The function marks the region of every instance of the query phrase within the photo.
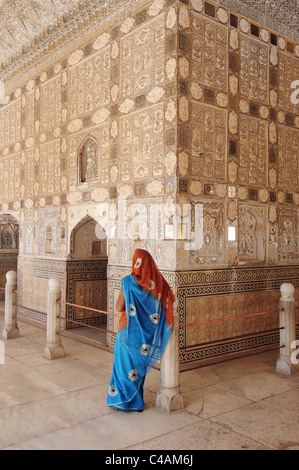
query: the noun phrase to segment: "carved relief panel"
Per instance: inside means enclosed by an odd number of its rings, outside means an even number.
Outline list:
[[[278,244],[279,254],[278,258],[282,261],[288,260],[291,261],[297,261],[298,259],[298,210],[292,208],[282,207],[279,209],[278,220],[278,238],[279,242]]]
[[[196,83],[206,85],[218,90],[227,91],[228,85],[228,28],[206,18],[199,14],[192,12],[191,17],[192,33],[191,37],[192,43],[192,80]]]
[[[42,145],[41,148],[40,171],[41,171],[40,180],[40,193],[45,195],[50,194],[56,193],[60,194],[60,140],[58,140]]]
[[[267,166],[268,158],[268,154],[267,150],[268,146],[268,123],[258,119],[240,115],[240,150],[238,174],[240,183],[249,186],[258,186],[263,187],[267,186],[267,177],[268,171]]]
[[[159,104],[135,113],[133,113],[120,119],[121,147],[120,151],[121,159],[121,181],[138,180],[153,176],[161,176],[164,171],[164,104]]]
[[[20,154],[16,154],[12,156],[1,160],[0,161],[0,197],[3,202],[11,200],[20,196]]]
[[[221,202],[215,200],[205,201],[207,200],[198,202],[203,204],[203,222],[202,245],[198,250],[190,251],[190,260],[192,265],[196,264],[201,265],[203,264],[208,265],[224,264],[224,221],[225,205]]]
[[[0,148],[8,145],[13,144],[19,141],[21,137],[21,103],[20,99],[19,99],[1,109],[0,110]]]
[[[299,131],[283,126],[277,126],[277,149],[278,155],[277,159],[278,179],[278,187],[281,189],[285,189],[291,191],[298,191],[299,187]]]
[[[61,75],[60,75],[48,81],[41,86],[41,130],[46,131],[51,129],[56,126],[60,126],[62,121],[61,116],[62,109],[61,92]]]
[[[165,33],[164,14],[162,14],[152,20],[147,22],[138,28],[133,32],[121,39],[120,44],[121,69],[120,74],[121,79],[120,86],[120,94],[123,100],[129,98],[133,99],[144,94],[155,87],[158,87],[164,84],[165,76],[165,66],[164,62],[165,48],[164,37]]]
[[[22,188],[26,197],[33,197],[34,193],[34,189],[35,177],[37,176],[37,180],[38,180],[38,176],[39,175],[35,175],[35,164],[38,167],[39,162],[35,162],[35,154],[34,149],[30,149],[25,151],[24,167],[24,179],[23,183]]]
[[[68,94],[69,118],[73,119],[82,115],[88,114],[102,107],[108,106],[110,102],[110,73],[111,69],[110,46],[94,54],[89,58],[70,68],[68,72]]]
[[[32,92],[27,93],[26,98],[26,104],[25,108],[26,116],[26,137],[30,137],[34,136],[35,132],[35,111],[34,113],[35,105],[35,90],[30,91]]]
[[[191,131],[191,173],[192,177],[200,178],[209,181],[225,182],[226,178],[227,138],[227,111],[211,106],[205,104],[192,101],[191,124],[190,123]]]
[[[240,34],[240,96],[247,99],[267,104],[269,99],[268,92],[268,82],[269,78],[268,67],[269,55],[268,50],[268,46],[255,39],[252,39],[241,33]]]
[[[238,232],[238,244],[239,262],[261,262],[265,261],[266,243],[265,244],[266,236],[266,220],[265,209],[264,207],[249,205],[240,205],[239,209]]]

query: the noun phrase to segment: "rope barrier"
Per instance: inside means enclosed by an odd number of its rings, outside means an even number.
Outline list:
[[[28,307],[21,305],[16,304],[16,307],[22,308],[28,310],[32,311],[32,312],[41,314],[45,316],[47,316],[47,314],[48,313],[44,312],[31,308],[32,307]]]
[[[121,315],[119,314],[104,311],[89,307],[87,307],[80,305],[74,304],[60,300],[57,300],[57,302],[63,304],[75,307],[80,308],[87,310],[93,311],[99,313],[103,313],[107,315],[110,315],[115,316],[120,318]]]
[[[70,322],[76,324],[86,327],[87,327],[101,331],[107,332],[112,334],[116,334],[116,332],[105,329],[91,325],[89,325],[85,323],[79,322],[75,320],[69,319],[62,317],[57,317],[57,318],[62,320],[66,322]]]
[[[274,350],[280,349],[286,346],[284,345],[280,346],[276,346],[269,348],[265,348],[261,350],[244,354],[234,355],[234,357],[230,360],[233,360],[251,356],[251,355],[255,355],[260,354],[264,352],[268,352]],[[180,371],[181,373],[196,369],[213,365],[215,365],[223,363],[229,361],[230,359],[225,358],[225,359],[217,361],[212,361],[214,362],[208,361],[207,363],[198,365],[198,363],[192,367],[185,368]]]
[[[59,336],[61,336],[87,345],[90,346],[94,347],[98,349],[104,350],[108,352],[113,353],[113,348],[108,346],[103,345],[92,341],[89,341],[84,338],[80,338],[65,331],[63,331],[59,333]]]
[[[276,333],[279,331],[284,329],[284,327],[280,327],[280,328],[273,329],[250,333],[246,333],[246,335],[242,335],[234,336],[226,338],[221,338],[221,342],[222,341],[227,341],[234,340],[245,339],[250,336],[252,336],[270,333]],[[217,344],[220,340],[218,339],[219,340],[209,341],[205,343],[201,343],[184,346],[179,347],[180,350],[184,350],[186,349],[193,348],[201,346]]]
[[[15,290],[12,292],[25,295],[30,296],[35,298],[44,299],[42,300],[47,300],[47,297],[45,297],[33,294],[23,292],[21,291]]]
[[[233,320],[241,318],[245,318],[250,317],[262,315],[279,312],[283,310],[281,309],[275,309],[277,310],[273,310],[262,312],[250,314],[240,315],[241,316],[228,317],[220,319],[216,319],[203,321],[180,325],[180,328],[191,326],[196,326],[204,324],[213,323],[224,321]]]

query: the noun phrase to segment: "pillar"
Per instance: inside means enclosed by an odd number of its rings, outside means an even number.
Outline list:
[[[14,292],[17,288],[17,273],[14,271],[10,271],[6,273],[6,275],[5,296],[5,320],[3,332],[3,338],[6,339],[18,338],[20,336],[18,327],[17,322],[17,296],[16,292]]]
[[[298,364],[292,363],[292,356],[294,344],[296,343],[295,312],[294,286],[290,283],[283,283],[280,288],[281,293],[280,304],[281,311],[280,314],[280,354],[276,364],[276,371],[285,374],[290,375],[296,366]]]
[[[179,360],[179,319],[177,309],[177,302],[174,303],[174,319],[173,332],[166,346],[161,358],[160,374],[161,372],[160,390],[157,395],[156,400],[156,407],[168,414],[172,411],[182,409],[184,406],[183,398],[180,392],[180,383]]]
[[[47,343],[44,352],[44,357],[49,360],[60,358],[65,356],[64,349],[62,345],[60,336],[59,334],[61,330],[61,320],[59,319],[60,313],[60,304],[56,301],[60,300],[61,293],[60,284],[60,280],[57,278],[49,278],[49,287],[47,299]]]

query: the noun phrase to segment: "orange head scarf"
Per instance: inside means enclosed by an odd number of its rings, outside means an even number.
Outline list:
[[[174,295],[169,285],[160,272],[154,260],[148,251],[138,248],[134,253],[132,263],[132,273],[137,283],[145,290],[159,299],[162,303],[162,307],[166,309],[166,322],[171,326],[173,326],[173,303],[175,299]]]

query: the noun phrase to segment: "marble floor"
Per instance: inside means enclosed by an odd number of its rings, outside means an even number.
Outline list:
[[[297,370],[291,377],[275,373],[275,364],[278,352],[273,351],[181,373],[181,389],[186,407],[182,410],[166,415],[155,408],[155,398],[159,388],[160,374],[159,370],[152,370],[145,380],[145,398],[146,406],[143,413],[123,412],[106,407],[106,397],[113,361],[112,353],[62,337],[66,358],[50,361],[43,358],[46,335],[44,330],[19,321],[21,338],[5,341],[5,364],[0,365],[0,450],[7,450],[215,450],[299,450],[299,374]],[[3,327],[3,312],[0,311],[0,333]]]

